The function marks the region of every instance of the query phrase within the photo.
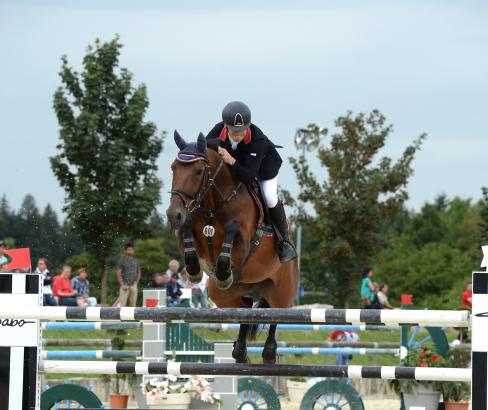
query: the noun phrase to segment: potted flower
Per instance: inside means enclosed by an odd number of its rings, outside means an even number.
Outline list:
[[[442,384],[440,382],[432,381],[400,380],[391,380],[389,384],[398,395],[403,398],[405,408],[423,408],[426,410],[437,410],[440,397]],[[406,357],[402,361],[402,365],[408,367],[446,367],[446,360],[436,352],[434,348],[430,346],[423,346],[416,349],[410,349]]]
[[[155,377],[141,384],[142,390],[146,397],[146,401],[148,408],[155,409],[188,409],[191,401],[192,397],[197,398],[207,403],[221,403],[220,399],[218,395],[213,393],[209,383],[206,379],[201,376],[195,375],[184,381],[179,381],[177,376],[169,375],[161,378]]]
[[[444,382],[442,385],[442,392],[445,406],[445,410],[467,410],[469,406],[470,392],[470,384],[463,382]],[[460,368],[465,368],[469,367],[471,356],[469,350],[458,348],[449,351],[447,355],[447,360],[449,367]]]

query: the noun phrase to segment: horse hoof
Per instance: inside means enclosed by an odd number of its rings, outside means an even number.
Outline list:
[[[232,271],[231,271],[228,278],[224,280],[219,280],[216,276],[216,285],[218,289],[222,290],[226,290],[230,288],[232,286],[233,282],[233,276]]]
[[[198,274],[194,275],[192,275],[188,274],[189,279],[191,283],[196,284],[200,283],[202,281],[203,275],[202,271],[201,270]]]
[[[272,358],[264,358],[263,356],[263,364],[276,364],[276,357]]]

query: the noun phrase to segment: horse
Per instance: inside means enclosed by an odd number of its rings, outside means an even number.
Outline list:
[[[275,236],[262,236],[262,212],[258,203],[253,197],[251,189],[238,181],[217,151],[218,141],[207,140],[200,132],[196,143],[187,143],[175,130],[174,139],[180,151],[171,166],[173,172],[170,204],[166,213],[171,227],[176,230],[180,250],[183,255],[190,279],[194,284],[201,280],[202,270],[209,274],[208,291],[210,299],[220,308],[252,308],[256,298],[255,306],[265,308],[288,308],[293,304],[298,284],[298,266],[297,259],[281,264],[276,252],[277,240]],[[260,325],[240,324],[238,336],[234,344],[232,355],[237,363],[248,363],[247,340],[255,338]],[[268,334],[262,353],[263,362],[269,364],[276,363],[276,323],[269,326]]]

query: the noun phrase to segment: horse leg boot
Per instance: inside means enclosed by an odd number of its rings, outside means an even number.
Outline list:
[[[192,283],[197,283],[201,282],[203,275],[200,265],[198,256],[195,249],[194,244],[194,240],[192,226],[192,219],[189,214],[182,229],[183,233],[184,253],[184,257],[187,273],[188,271],[189,278]]]
[[[220,254],[216,266],[216,283],[218,288],[222,290],[228,289],[233,284],[233,276],[231,262],[231,254],[235,237],[240,230],[240,224],[234,220],[229,220],[224,226],[224,236]]]
[[[277,343],[275,337],[277,325],[270,325],[267,339],[263,348],[262,354],[263,364],[275,364],[276,362]]]
[[[236,363],[249,363],[250,361],[247,355],[247,343],[246,341],[249,330],[249,325],[245,324],[241,324],[239,330],[238,339],[234,343],[232,354],[232,357],[235,359]]]
[[[284,208],[282,202],[278,201],[277,205],[273,208],[268,208],[269,214],[281,237],[278,242],[278,255],[281,263],[285,263],[290,261],[297,257],[297,254],[294,246],[289,238],[288,224]]]

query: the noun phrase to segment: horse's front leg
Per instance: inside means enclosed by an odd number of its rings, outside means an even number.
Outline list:
[[[231,266],[231,255],[235,237],[240,230],[240,224],[234,220],[229,220],[224,226],[224,236],[220,254],[216,266],[216,283],[218,288],[224,290],[229,288],[233,282],[233,276]]]
[[[249,363],[250,361],[247,355],[247,343],[246,341],[249,330],[249,325],[245,324],[241,324],[239,330],[238,339],[234,343],[232,354],[232,356],[236,361],[236,363]]]
[[[270,325],[267,339],[263,348],[262,355],[263,363],[268,364],[274,364],[276,361],[277,344],[275,336],[276,332],[277,324],[272,324],[274,325]]]
[[[203,276],[202,271],[197,253],[194,245],[194,241],[192,225],[192,219],[189,214],[182,229],[182,233],[184,249],[184,258],[187,271],[191,282],[196,283],[201,282]]]

